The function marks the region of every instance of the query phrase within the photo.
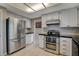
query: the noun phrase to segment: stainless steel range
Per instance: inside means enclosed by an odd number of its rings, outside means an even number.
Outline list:
[[[59,46],[60,42],[59,44],[60,39],[60,37],[59,39],[60,34],[58,30],[51,30],[47,32],[46,41],[46,49],[51,52],[57,54],[59,54]]]

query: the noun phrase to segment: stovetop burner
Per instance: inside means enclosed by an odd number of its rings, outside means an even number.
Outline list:
[[[58,30],[49,30],[47,33],[48,36],[53,36],[57,37],[61,35],[60,34]]]

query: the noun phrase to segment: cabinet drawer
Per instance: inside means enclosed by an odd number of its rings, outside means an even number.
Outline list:
[[[66,51],[68,50],[64,47],[65,48],[61,48],[60,51],[63,51],[61,52]]]
[[[67,42],[67,40],[62,38],[60,38],[60,42]]]
[[[63,50],[59,52],[61,53],[59,54],[66,55],[66,51]]]
[[[66,52],[62,52],[63,55],[66,55]]]
[[[67,47],[67,45],[63,43],[64,44],[60,44],[61,49],[63,47]]]
[[[60,54],[65,55],[70,55],[70,52],[66,49],[68,48],[61,48],[60,50]]]

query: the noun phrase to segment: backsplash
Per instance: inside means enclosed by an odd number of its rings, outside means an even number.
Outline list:
[[[79,28],[60,28],[60,32],[63,33],[74,33],[79,32]]]
[[[62,28],[58,25],[50,25],[46,27],[48,28],[44,31],[53,30],[59,30],[61,34],[62,33],[76,33],[77,32],[78,33],[79,32],[79,28],[73,28],[75,27],[71,28]]]

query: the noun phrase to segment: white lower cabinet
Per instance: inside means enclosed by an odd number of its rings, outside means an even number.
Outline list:
[[[71,56],[72,54],[72,38],[68,38],[60,37],[60,54],[68,56]]]
[[[26,34],[26,44],[32,44],[34,39],[33,40],[34,34]]]
[[[39,35],[39,46],[40,48],[44,48],[45,46],[45,37],[41,35]]]

